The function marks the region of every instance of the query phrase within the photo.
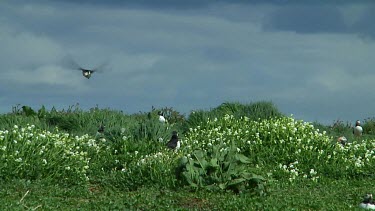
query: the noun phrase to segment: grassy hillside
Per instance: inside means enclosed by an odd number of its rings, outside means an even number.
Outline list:
[[[0,209],[39,209],[43,210],[68,209],[96,209],[185,210],[194,209],[201,210],[252,209],[281,210],[300,209],[349,210],[357,207],[364,194],[375,192],[371,184],[374,177],[375,151],[374,121],[370,118],[364,121],[363,127],[366,134],[356,139],[352,134],[352,125],[338,121],[329,126],[297,120],[283,114],[270,102],[260,102],[245,104],[227,102],[213,109],[193,111],[187,117],[171,108],[152,108],[149,112],[129,114],[109,109],[93,108],[86,112],[75,105],[59,112],[55,109],[47,110],[43,107],[36,110],[26,106],[16,107],[9,113],[0,115]],[[178,131],[181,144],[180,150],[171,150],[165,147],[171,136],[172,131]],[[336,138],[343,135],[347,136],[349,144],[344,146],[337,143]],[[162,110],[168,122],[160,124],[157,113]],[[105,131],[98,133],[98,129],[103,126]]]

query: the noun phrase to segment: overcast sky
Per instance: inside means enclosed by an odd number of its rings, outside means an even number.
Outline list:
[[[96,0],[24,1],[8,1],[0,2],[0,113],[8,113],[17,104],[30,106],[37,109],[44,105],[48,107],[66,108],[77,103],[84,109],[95,107],[117,109],[129,114],[141,111],[150,111],[152,106],[157,108],[170,107],[185,114],[195,109],[211,109],[226,101],[247,103],[261,101],[271,101],[284,113],[306,121],[316,121],[329,124],[338,119],[353,122],[375,116],[375,56],[375,3],[368,1],[304,1],[275,0],[271,1],[220,0],[216,1],[202,0],[136,0],[102,1]],[[71,69],[63,60],[70,57],[83,68],[96,68],[106,64],[102,72],[94,73],[90,79],[84,78],[79,70]]]

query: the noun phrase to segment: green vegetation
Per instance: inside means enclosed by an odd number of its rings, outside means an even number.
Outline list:
[[[109,109],[93,108],[85,112],[76,105],[70,107],[66,110],[58,111],[54,108],[49,111],[43,107],[36,111],[27,106],[14,107],[11,113],[0,115],[0,210],[113,209],[150,210],[235,210],[239,209],[252,210],[310,210],[346,210],[355,209],[365,193],[375,193],[371,184],[374,177],[375,153],[374,119],[365,119],[363,127],[366,134],[361,138],[353,138],[350,124],[337,121],[331,126],[305,122],[282,114],[269,102],[263,102],[244,104],[226,102],[214,109],[194,111],[186,117],[171,108],[151,108],[150,112],[129,115],[122,112]],[[180,150],[171,150],[165,147],[173,131],[179,131],[181,146]],[[158,121],[157,111],[163,111],[169,123],[163,124]],[[343,135],[347,137],[349,143],[344,146],[336,142],[336,138]],[[105,131],[97,132],[102,125]]]

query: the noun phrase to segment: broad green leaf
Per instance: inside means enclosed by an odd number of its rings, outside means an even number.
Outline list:
[[[212,158],[210,162],[210,165],[213,167],[218,167],[219,165],[218,166],[218,162],[217,158]]]
[[[238,160],[243,163],[250,163],[250,159],[244,155],[242,154],[236,154],[235,156],[237,160]]]

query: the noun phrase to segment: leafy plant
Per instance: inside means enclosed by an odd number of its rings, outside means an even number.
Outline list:
[[[228,148],[223,148],[218,145],[213,147],[212,150],[207,151],[201,150],[197,150],[192,153],[191,158],[182,161],[182,165],[185,165],[182,174],[186,182],[193,188],[202,188],[210,190],[231,190],[237,193],[244,191],[251,190],[261,195],[265,194],[265,189],[264,185],[265,179],[261,176],[249,172],[248,164],[250,163],[249,158],[237,152],[237,148],[234,144]]]
[[[16,178],[30,180],[46,179],[57,183],[74,184],[83,184],[87,182],[87,173],[89,169],[90,154],[98,152],[100,148],[93,139],[90,139],[88,135],[82,137],[72,136],[66,133],[60,133],[57,129],[53,132],[43,131],[37,128],[33,125],[29,125],[22,127],[16,125],[10,130],[0,130],[0,179],[11,180]]]

